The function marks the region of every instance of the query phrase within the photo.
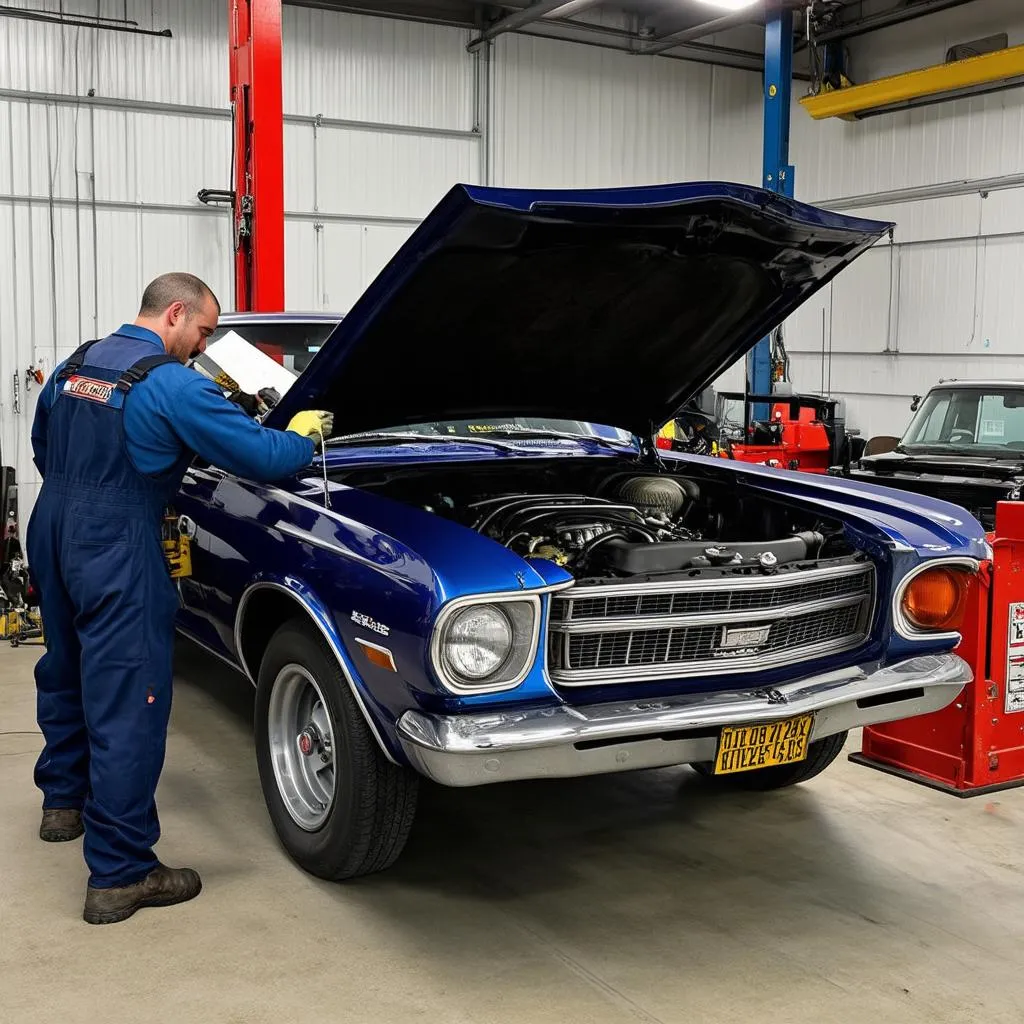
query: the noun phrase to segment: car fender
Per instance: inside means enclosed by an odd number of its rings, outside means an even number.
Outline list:
[[[383,753],[394,763],[400,763],[394,754],[392,746],[385,738],[393,735],[393,723],[389,722],[387,713],[374,699],[357,672],[342,636],[327,605],[306,583],[294,577],[261,574],[253,580],[240,597],[235,617],[234,638],[237,657],[242,669],[253,684],[257,683],[259,667],[247,665],[241,639],[247,605],[254,594],[262,590],[270,589],[288,595],[322,634],[337,661],[351,693],[367,725]]]

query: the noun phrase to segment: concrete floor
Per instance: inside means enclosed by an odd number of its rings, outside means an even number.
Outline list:
[[[50,846],[37,840],[39,801],[30,773],[38,749],[31,670],[39,649],[0,649],[0,1019],[11,1023],[113,1021],[238,1024],[328,1021],[465,1024],[796,1022],[964,1023],[1024,1022],[1024,789],[964,802],[839,761],[823,777],[801,788],[766,796],[718,794],[687,769],[468,791],[424,790],[417,825],[403,858],[389,873],[340,886],[302,874],[280,850],[265,814],[251,744],[252,693],[247,682],[196,649],[182,643],[167,761],[158,796],[164,831],[158,851],[166,863],[195,865],[206,883],[200,899],[177,908],[142,911],[123,924],[94,929],[80,919],[86,875],[78,843]]]

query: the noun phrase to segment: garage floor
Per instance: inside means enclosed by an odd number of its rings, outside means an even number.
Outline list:
[[[0,649],[0,1019],[13,1022],[134,1020],[243,1023],[309,1021],[569,1024],[576,1021],[708,1024],[712,1022],[1024,1022],[1024,789],[963,802],[841,761],[811,785],[766,797],[718,794],[687,769],[459,792],[428,787],[406,855],[389,873],[343,885],[322,883],[297,870],[278,847],[264,811],[250,740],[252,695],[247,681],[183,642],[166,767],[158,795],[165,835],[158,849],[165,862],[198,867],[206,884],[200,899],[178,908],[141,911],[127,923],[95,929],[80,921],[86,875],[78,842],[53,847],[37,840],[39,801],[30,776],[38,745],[31,670],[39,649]]]

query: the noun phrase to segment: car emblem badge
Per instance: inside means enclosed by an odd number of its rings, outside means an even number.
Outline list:
[[[362,626],[382,636],[388,636],[390,633],[390,627],[379,622],[365,614],[354,610],[351,614],[351,620],[358,625]]]
[[[737,657],[757,653],[768,640],[771,629],[771,624],[759,626],[738,626],[734,627],[724,626],[720,635],[717,648],[713,653],[715,657]]]

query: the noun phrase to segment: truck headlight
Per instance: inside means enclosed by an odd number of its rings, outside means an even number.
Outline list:
[[[432,646],[434,665],[446,686],[458,694],[509,689],[519,684],[526,675],[535,650],[539,619],[539,606],[534,598],[504,601],[484,601],[461,604],[442,614],[435,628]]]
[[[959,631],[965,617],[970,580],[977,570],[977,564],[963,561],[926,565],[910,575],[898,590],[897,613],[896,622],[900,632],[915,639],[920,639],[922,634],[937,632],[950,633]]]

